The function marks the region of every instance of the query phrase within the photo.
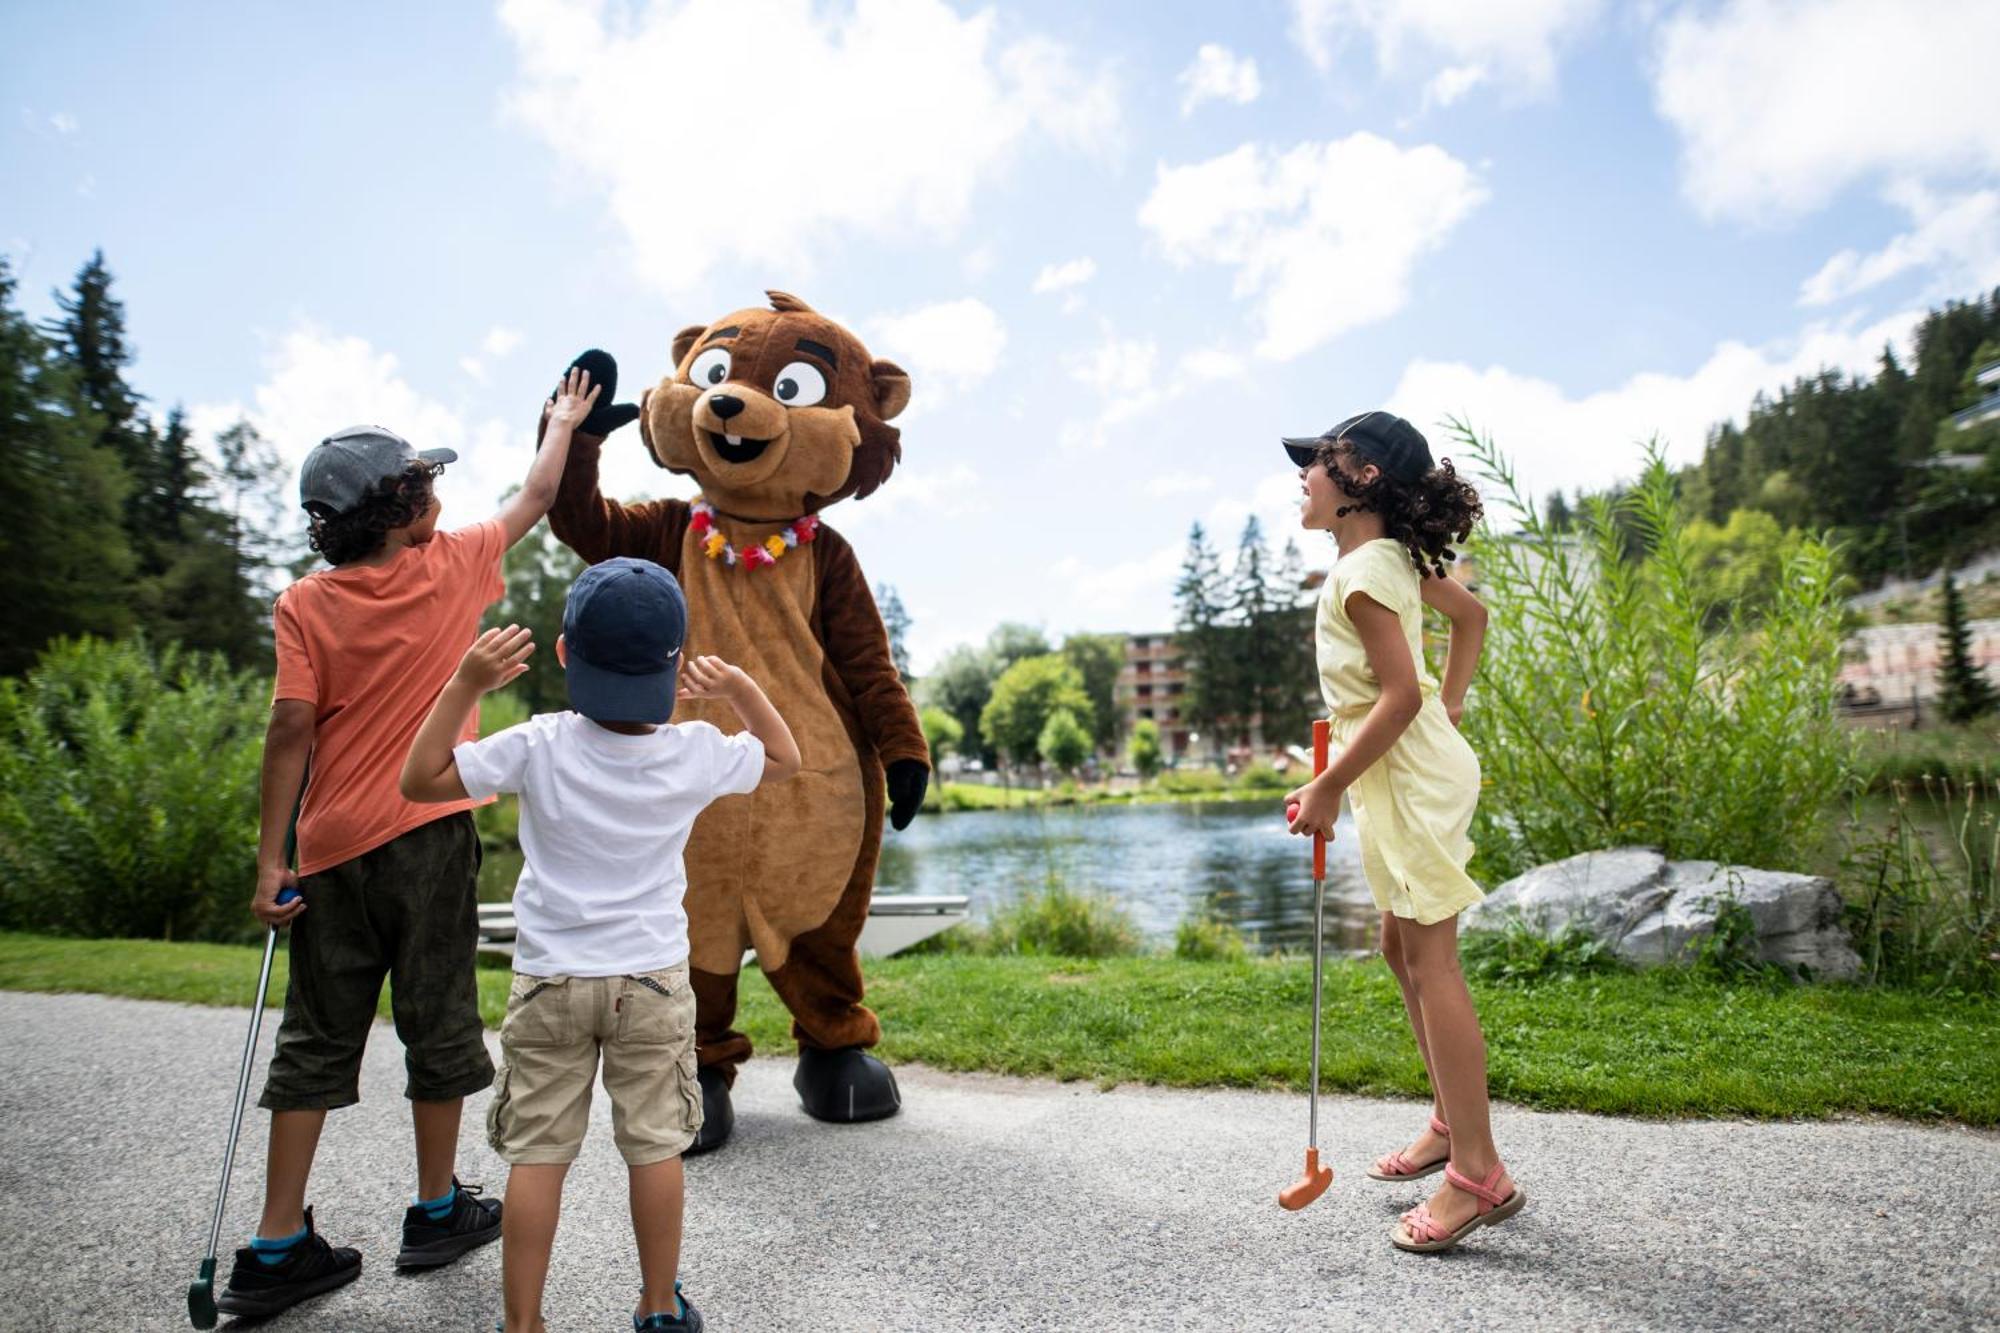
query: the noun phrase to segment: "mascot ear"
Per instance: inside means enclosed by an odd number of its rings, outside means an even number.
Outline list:
[[[895,364],[885,360],[875,360],[871,367],[871,376],[877,404],[877,414],[882,421],[892,420],[907,407],[911,396],[911,384],[908,374]]]
[[[695,342],[706,330],[706,325],[693,325],[685,328],[675,335],[672,345],[673,365],[677,371]]]

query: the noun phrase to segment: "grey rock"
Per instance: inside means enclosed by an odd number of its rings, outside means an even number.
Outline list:
[[[1513,915],[1547,938],[1572,925],[1613,946],[1619,956],[1641,967],[1686,964],[1714,932],[1724,903],[1732,899],[1750,913],[1756,960],[1820,979],[1845,980],[1858,976],[1862,964],[1843,927],[1843,903],[1831,882],[1823,877],[1700,861],[1669,861],[1651,848],[1623,848],[1586,853],[1536,868],[1502,885],[1465,916],[1468,928],[1496,928]]]
[[[1552,936],[1572,922],[1596,937],[1616,942],[1637,922],[1665,903],[1670,893],[1666,880],[1668,863],[1659,852],[1645,848],[1622,848],[1585,853],[1535,868],[1500,886],[1466,914],[1465,925],[1477,928],[1496,928],[1506,917],[1517,914],[1539,933]]]
[[[1842,900],[1830,880],[1817,876],[1691,861],[1671,863],[1667,878],[1672,891],[1669,900],[1614,942],[1618,955],[1644,967],[1686,962],[1704,938],[1712,937],[1724,903],[1733,900],[1748,912],[1754,932],[1755,959],[1819,979],[1848,980],[1860,974],[1861,962],[1844,929]]]

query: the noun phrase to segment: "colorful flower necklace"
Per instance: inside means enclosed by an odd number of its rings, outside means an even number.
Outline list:
[[[759,543],[746,544],[740,548],[731,547],[722,532],[715,527],[716,510],[702,500],[691,504],[691,528],[700,537],[703,550],[710,559],[723,561],[727,566],[753,568],[774,566],[781,557],[794,547],[811,543],[815,539],[819,523],[817,516],[809,514],[792,521],[780,532]]]

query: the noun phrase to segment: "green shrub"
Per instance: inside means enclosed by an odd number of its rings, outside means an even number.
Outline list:
[[[1208,918],[1191,917],[1181,921],[1177,926],[1173,954],[1178,958],[1193,961],[1240,962],[1247,957],[1247,944],[1241,932],[1232,923]]]
[[[139,639],[113,642],[56,640],[25,678],[0,681],[0,926],[68,935],[232,939],[256,933],[247,906],[254,887],[259,771],[270,693],[268,681],[231,671],[220,656],[151,648]]]
[[[1870,832],[1857,821],[1841,877],[1866,980],[1925,989],[1991,994],[2000,991],[2000,859],[1999,784],[1930,779],[1914,790],[1899,782],[1892,785],[1893,806],[1885,828]],[[1916,816],[1928,814],[1929,830]]]
[[[1487,778],[1473,831],[1481,874],[1494,881],[1584,851],[1624,845],[1653,845],[1674,858],[1776,867],[1811,865],[1828,840],[1827,807],[1857,785],[1854,747],[1835,710],[1842,626],[1834,552],[1817,538],[1791,545],[1760,620],[1722,616],[1692,565],[1672,474],[1657,443],[1647,447],[1644,474],[1631,491],[1586,501],[1572,533],[1553,532],[1519,491],[1510,464],[1492,443],[1454,422],[1452,433],[1487,482],[1488,521],[1472,546],[1490,617],[1486,649],[1463,723]],[[1503,535],[1493,521],[1510,509],[1520,530]]]
[[[1572,924],[1550,939],[1534,929],[1517,914],[1509,914],[1496,928],[1467,931],[1460,939],[1461,962],[1469,974],[1488,981],[1532,982],[1555,978],[1581,977],[1625,970],[1626,966],[1605,941]]]
[[[1236,777],[1233,785],[1240,790],[1255,792],[1285,792],[1300,784],[1298,780],[1282,774],[1271,764],[1260,761],[1247,766]]]
[[[2000,778],[2000,722],[1992,721],[1961,726],[1928,726],[1914,731],[1897,728],[1874,729],[1857,732],[1861,762],[1870,791],[1887,791],[1899,782],[1909,789],[1921,786],[1926,780],[1970,786]]]
[[[1186,768],[1167,771],[1160,776],[1158,783],[1161,790],[1173,795],[1218,794],[1227,789],[1223,775],[1211,769],[1201,768]]]
[[[1052,874],[1040,889],[1031,890],[998,910],[985,932],[984,953],[1041,955],[1077,958],[1105,958],[1133,955],[1139,951],[1139,933],[1128,912],[1104,895],[1071,890]]]

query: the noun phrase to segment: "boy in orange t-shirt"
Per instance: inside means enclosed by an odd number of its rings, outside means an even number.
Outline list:
[[[574,368],[546,409],[543,442],[523,485],[490,520],[441,533],[432,480],[456,455],[445,448],[421,452],[380,427],[351,427],[321,442],[302,466],[300,486],[313,546],[333,567],[310,574],[280,594],[274,618],[278,673],[263,763],[258,881],[251,909],[267,925],[291,928],[284,1014],[260,1106],[272,1112],[265,1199],[256,1235],[237,1255],[218,1309],[234,1315],[264,1317],[358,1277],[362,1256],[319,1237],[303,1200],[326,1111],[357,1102],[360,1063],[385,976],[391,979],[396,1030],[404,1045],[417,1158],[417,1196],[404,1218],[399,1268],[437,1267],[499,1236],[500,1204],[458,1185],[454,1171],[463,1097],[489,1087],[493,1074],[476,1002],[478,840],[467,801],[422,806],[402,799],[397,784],[411,741],[502,588],[502,555],[540,521],[555,498],[572,436],[609,382],[592,387],[588,372]],[[310,777],[297,812],[298,871],[285,866],[285,835],[311,758]],[[279,905],[278,895],[296,886],[298,899]],[[463,739],[477,738],[474,716]]]

